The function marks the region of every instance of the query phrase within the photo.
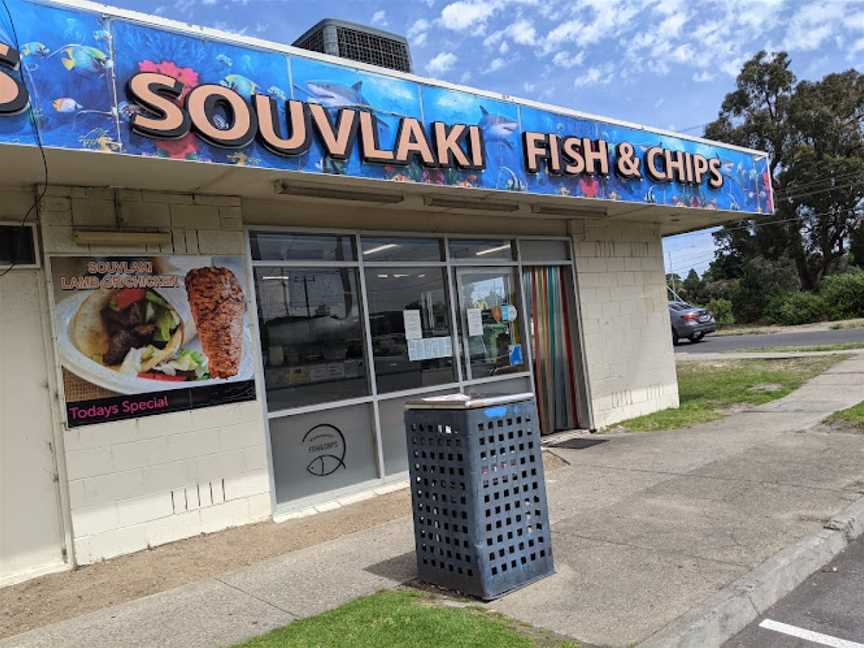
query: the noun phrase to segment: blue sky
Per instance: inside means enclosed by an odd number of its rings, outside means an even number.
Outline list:
[[[864,67],[864,0],[543,0],[366,0],[362,1],[261,0],[105,0],[117,6],[288,44],[322,17],[335,17],[367,24],[408,36],[418,74],[691,134],[701,134],[703,125],[715,118],[724,95],[731,90],[741,63],[760,49],[789,51],[798,78],[817,79],[829,72]],[[711,260],[713,245],[711,235],[705,232],[666,239],[667,268],[684,275],[691,266],[702,272]]]

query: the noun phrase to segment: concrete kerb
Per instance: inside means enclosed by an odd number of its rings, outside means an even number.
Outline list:
[[[674,355],[677,362],[688,362],[734,360],[758,360],[791,359],[805,357],[814,357],[838,355],[859,355],[864,354],[864,349],[853,349],[807,352],[735,352],[695,353],[679,352]]]
[[[639,648],[707,648],[718,647],[735,635],[806,580],[811,575],[829,563],[864,532],[864,496],[829,521],[821,531],[782,550],[748,573],[710,597],[700,606],[691,610],[639,644]]]

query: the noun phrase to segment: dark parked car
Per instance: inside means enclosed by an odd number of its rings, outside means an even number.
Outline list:
[[[677,345],[681,338],[687,338],[693,343],[701,341],[705,335],[716,331],[716,322],[713,314],[706,310],[692,306],[687,303],[679,301],[668,302],[671,325],[673,344]]]

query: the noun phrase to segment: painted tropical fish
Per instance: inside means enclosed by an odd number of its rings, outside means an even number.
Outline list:
[[[213,122],[218,129],[223,130],[227,130],[231,127],[225,116],[219,113],[217,113],[212,116]]]
[[[372,108],[362,93],[362,81],[358,81],[351,86],[325,81],[306,81],[306,89],[298,87],[301,92],[309,95],[325,107],[337,109],[353,107]]]
[[[216,61],[221,64],[230,69],[233,65],[233,60],[225,54],[220,54],[216,56]]]
[[[63,97],[52,100],[52,107],[59,113],[67,114],[76,113],[84,109],[84,107],[74,99],[69,97]]]
[[[269,87],[267,93],[273,98],[283,102],[287,101],[287,96],[285,92],[279,87],[274,85]]]
[[[252,95],[256,92],[258,86],[254,81],[244,76],[237,74],[230,74],[220,81],[221,86],[227,87],[235,91],[246,99],[251,99]]]
[[[502,189],[503,188],[510,191],[525,191],[527,187],[524,181],[520,178],[517,175],[513,170],[505,166],[499,169],[499,184],[503,174],[504,180]]]
[[[20,51],[22,57],[34,56],[43,57],[47,57],[51,54],[51,50],[42,42],[34,41],[23,44]]]
[[[109,42],[111,41],[112,37],[111,33],[107,30],[101,29],[103,30],[97,30],[93,32],[93,36],[94,40],[98,41]]]
[[[121,143],[114,140],[109,136],[106,130],[102,128],[98,128],[90,131],[80,138],[81,143],[88,148],[93,148],[105,152],[115,152],[122,149]]]
[[[404,116],[399,113],[382,110],[373,107],[362,93],[362,81],[358,81],[351,86],[327,81],[307,81],[305,88],[295,85],[296,89],[327,108],[333,109],[350,108],[358,108],[370,110],[377,116]],[[385,119],[379,119],[378,124],[381,129],[389,130],[391,126]]]
[[[126,121],[131,120],[134,115],[140,112],[140,109],[137,105],[131,104],[126,101],[121,101],[118,105],[117,110],[117,114]]]
[[[64,37],[70,39],[81,40],[81,33],[78,28],[79,24],[77,20],[72,18],[67,18],[65,22]]]
[[[74,70],[78,73],[84,76],[99,76],[112,67],[112,62],[108,55],[96,48],[88,46],[76,44],[72,44],[64,47],[53,54],[62,53],[61,62],[68,72]]]
[[[110,111],[106,111],[87,109],[73,98],[69,97],[60,97],[51,102],[53,107],[56,112],[65,115],[72,115],[73,122],[77,122],[78,118],[87,115],[104,115],[114,117],[115,113],[114,110]]]
[[[514,148],[512,138],[519,124],[514,120],[503,116],[491,114],[486,108],[481,105],[480,108],[482,115],[479,125],[484,132],[484,136],[487,142],[498,142],[512,149]]]

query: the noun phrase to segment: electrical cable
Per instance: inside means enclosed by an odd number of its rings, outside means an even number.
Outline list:
[[[36,114],[31,101],[27,110],[34,133],[35,138],[41,157],[44,175],[44,180],[41,190],[37,195],[33,203],[25,213],[19,226],[25,226],[30,216],[38,207],[47,193],[49,176],[48,163]],[[8,5],[7,0],[1,0],[9,21],[11,31],[16,50],[21,51],[20,43],[14,19]],[[27,85],[25,65],[21,64],[21,82],[31,99],[33,95]],[[17,263],[14,253],[9,266],[0,273],[0,280],[14,269]]]

